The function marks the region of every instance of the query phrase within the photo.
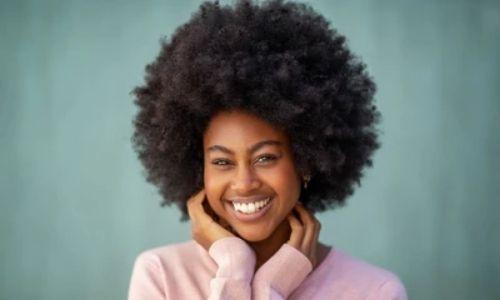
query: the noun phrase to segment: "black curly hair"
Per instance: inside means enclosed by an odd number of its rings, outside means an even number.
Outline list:
[[[307,189],[303,189],[300,196],[303,204],[313,212],[344,205],[346,198],[353,193],[354,183],[359,185],[363,167],[372,165],[371,155],[379,146],[376,127],[381,116],[373,102],[376,86],[366,70],[366,66],[346,47],[346,38],[328,26],[329,22],[306,4],[276,0],[259,3],[248,0],[239,0],[231,6],[222,6],[217,2],[203,2],[187,23],[177,28],[171,38],[161,40],[161,50],[155,61],[146,66],[145,84],[133,90],[138,111],[133,122],[135,130],[132,139],[133,146],[147,173],[147,181],[157,186],[163,198],[161,206],[175,204],[183,211],[181,221],[188,220],[186,200],[203,186],[203,134],[210,120],[217,112],[238,109],[254,114],[283,130],[289,135],[297,169],[302,174],[311,174]]]

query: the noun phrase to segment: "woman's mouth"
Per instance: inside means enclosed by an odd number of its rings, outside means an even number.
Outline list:
[[[265,198],[267,199],[248,203],[233,201],[226,201],[225,203],[226,209],[230,210],[234,217],[241,221],[247,222],[256,220],[264,216],[264,214],[268,211],[272,204],[274,198],[272,197]]]

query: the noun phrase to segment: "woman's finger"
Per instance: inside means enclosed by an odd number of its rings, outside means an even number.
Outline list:
[[[321,228],[321,224],[313,215],[314,220],[316,224],[315,229],[314,236],[313,240],[315,241],[311,250],[311,252],[314,256],[314,264],[312,265],[316,265],[318,263],[316,253],[317,255],[317,248],[319,241],[319,236]]]
[[[208,216],[205,212],[203,206],[203,202],[206,196],[204,189],[202,190],[190,198],[187,203],[188,213],[192,221],[200,224],[200,226],[206,225],[210,224],[213,219]]]
[[[301,246],[303,235],[303,227],[302,225],[299,221],[293,214],[294,213],[290,213],[287,217],[288,220],[291,228],[291,233],[289,241],[287,243],[294,247],[300,251],[302,251]]]
[[[316,243],[314,236],[316,228],[316,224],[314,219],[310,212],[299,202],[296,206],[296,210],[297,210],[304,226],[304,233],[301,246],[303,250],[306,255],[310,256],[312,252],[314,244]]]
[[[203,189],[193,195],[188,199],[186,204],[190,220],[194,220],[196,216],[195,205],[196,200],[200,197],[204,196],[204,191]]]

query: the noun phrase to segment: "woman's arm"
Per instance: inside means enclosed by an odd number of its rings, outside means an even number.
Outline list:
[[[244,241],[236,237],[228,237],[220,239],[213,243],[209,250],[210,255],[218,265],[218,269],[215,276],[210,282],[210,291],[209,300],[224,299],[235,299],[248,300],[252,299],[252,293],[251,284],[256,261],[255,253]]]
[[[259,268],[255,274],[252,284],[253,300],[276,300],[287,299],[290,294],[297,288],[312,270],[312,265],[309,259],[298,250],[288,244],[284,244],[270,259]]]

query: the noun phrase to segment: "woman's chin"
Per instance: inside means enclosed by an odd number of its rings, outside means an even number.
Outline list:
[[[269,232],[262,230],[251,230],[239,229],[241,230],[237,230],[238,236],[248,242],[257,242],[262,241],[268,238],[270,234]]]

